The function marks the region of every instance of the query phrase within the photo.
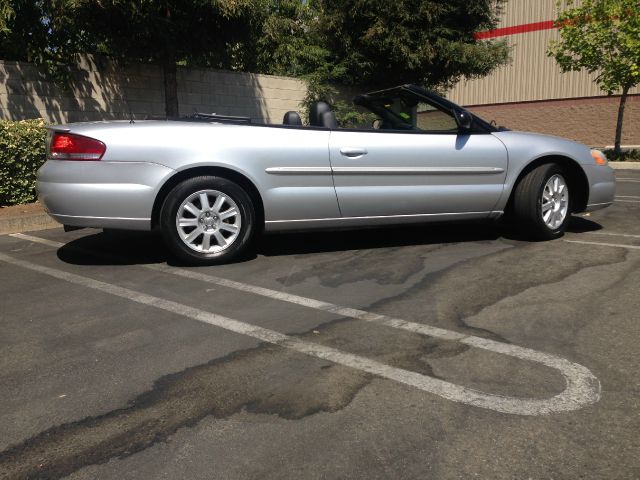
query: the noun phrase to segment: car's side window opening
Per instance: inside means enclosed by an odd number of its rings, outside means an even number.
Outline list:
[[[286,113],[281,124],[255,123],[248,117],[235,117],[223,115],[197,113],[191,116],[181,118],[180,121],[189,121],[227,123],[243,123],[274,128],[348,130],[363,132],[397,132],[435,134],[481,134],[508,130],[503,127],[497,127],[474,115],[434,93],[413,85],[406,85],[399,87],[357,96],[354,100],[354,107],[346,114],[341,111],[339,126],[330,105],[324,102],[319,102],[311,107],[318,109],[315,115],[310,115],[309,125],[304,124],[298,112],[291,111]]]
[[[455,132],[458,130],[458,126],[454,117],[426,103],[420,102],[417,107],[415,115],[416,125],[420,130],[434,132]]]
[[[354,103],[357,109],[353,116],[353,121],[341,128],[364,130],[395,131],[402,132],[447,133],[458,133],[458,126],[452,112],[446,112],[429,103],[422,101],[416,96],[408,92],[396,91],[391,94],[371,96],[367,95],[356,97]]]
[[[338,124],[335,113],[328,103],[320,101],[311,105],[309,111],[309,127],[302,127],[299,115],[295,112],[288,112],[283,119],[283,125],[301,128],[327,128],[331,130],[348,130],[368,132],[372,131],[438,134],[458,134],[461,130],[454,105],[448,105],[446,100],[428,92],[416,92],[413,86],[405,86],[358,96],[353,99],[354,107],[343,113]]]

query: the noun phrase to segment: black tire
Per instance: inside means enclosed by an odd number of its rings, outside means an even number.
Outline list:
[[[536,240],[550,240],[561,237],[564,233],[570,221],[572,208],[572,197],[564,171],[559,165],[551,163],[538,166],[525,175],[515,189],[513,201],[513,213],[520,231],[525,234],[528,238]],[[544,221],[542,209],[544,188],[548,181],[555,175],[559,176],[565,181],[568,196],[567,214],[561,223],[553,228]]]
[[[228,263],[238,258],[249,246],[256,230],[256,216],[254,207],[251,199],[244,189],[235,183],[222,177],[208,176],[198,176],[184,181],[173,188],[166,197],[160,213],[160,222],[163,239],[170,251],[180,260],[193,265],[215,265]],[[227,247],[221,247],[219,242],[214,240],[217,244],[216,248],[223,248],[219,251],[211,252],[197,251],[198,245],[189,246],[182,238],[177,223],[177,217],[183,203],[191,196],[201,191],[213,191],[218,192],[229,198],[236,205],[239,212],[239,220],[234,216],[234,223],[239,221],[240,227],[237,234]],[[205,228],[216,229],[212,225]],[[192,232],[201,226],[193,227]],[[183,234],[190,232],[181,229]],[[219,220],[219,225],[224,220]]]

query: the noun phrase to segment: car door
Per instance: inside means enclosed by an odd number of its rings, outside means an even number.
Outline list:
[[[426,104],[417,106],[414,125],[422,130],[356,130],[340,129],[332,131],[329,142],[330,158],[339,205],[343,217],[398,216],[407,215],[459,215],[471,213],[475,216],[489,215],[502,194],[508,162],[506,147],[490,133],[460,133],[453,115]]]

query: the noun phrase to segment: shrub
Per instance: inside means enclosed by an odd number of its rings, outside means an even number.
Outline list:
[[[608,149],[603,151],[609,161],[640,161],[640,150],[631,150],[623,151],[618,155],[616,155],[613,149]]]
[[[0,120],[0,206],[4,206],[32,202],[36,200],[35,185],[36,172],[44,162],[46,157],[46,148],[45,144],[46,132],[43,119],[12,121]]]

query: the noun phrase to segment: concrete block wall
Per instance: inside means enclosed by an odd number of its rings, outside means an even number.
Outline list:
[[[119,119],[128,119],[132,113],[134,118],[141,119],[149,115],[158,116],[164,115],[164,88],[161,68],[151,65],[129,65],[123,68],[114,62],[98,57],[81,57],[72,74],[72,81],[64,89],[56,85],[34,65],[22,62],[0,61],[0,119],[17,120],[42,117],[49,123]],[[306,94],[305,82],[292,78],[217,70],[179,68],[178,73],[178,96],[181,115],[199,112],[247,116],[258,122],[281,122],[285,113],[290,110],[300,110],[300,104]]]
[[[130,118],[130,111],[137,120],[150,116],[163,116],[165,111],[163,78],[161,68],[151,65],[129,65],[123,68],[102,57],[82,57],[72,75],[72,82],[64,89],[52,83],[35,65],[21,62],[0,61],[0,119],[18,120],[43,117],[47,123],[61,123]],[[280,123],[288,110],[301,110],[300,104],[307,93],[304,82],[292,78],[206,69],[192,69],[180,68],[178,72],[178,95],[181,115],[197,112],[247,116],[256,122]],[[469,106],[483,118],[514,129],[552,134],[574,139],[592,146],[613,145],[619,96]],[[629,97],[623,135],[623,145],[640,145],[640,94]],[[353,96],[345,94],[345,100]]]
[[[255,121],[263,121],[271,123],[280,123],[285,113],[291,110],[300,111],[300,105],[306,94],[306,86],[304,82],[292,78],[226,71],[190,69],[180,69],[178,77],[180,114],[199,112],[246,116],[250,117]]]

